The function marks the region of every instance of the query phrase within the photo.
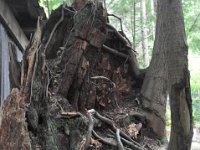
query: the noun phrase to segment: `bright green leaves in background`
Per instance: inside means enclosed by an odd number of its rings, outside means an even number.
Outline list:
[[[197,127],[200,127],[200,1],[198,0],[183,0],[183,7],[184,11],[185,25],[187,37],[187,40],[189,48],[189,65],[191,76],[191,92],[193,100],[193,110],[194,122]]]
[[[43,7],[48,17],[49,15],[50,14],[52,10],[54,10],[62,4],[64,3],[71,4],[73,0],[39,0],[40,5]]]
[[[190,51],[191,49],[192,53],[195,53],[200,54],[200,1],[198,0],[183,0],[183,5],[184,13],[185,23],[187,38],[188,43],[189,47]]]

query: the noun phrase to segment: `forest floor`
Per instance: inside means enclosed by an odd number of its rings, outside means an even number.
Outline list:
[[[152,135],[152,133],[147,126],[148,125],[147,120],[145,117],[145,113],[140,106],[140,102],[136,100],[138,99],[133,99],[129,98],[131,99],[126,99],[122,102],[118,104],[120,106],[114,108],[114,107],[110,109],[98,111],[105,117],[108,118],[113,121],[115,126],[131,137],[137,142],[146,150],[165,150],[167,146],[166,139],[164,140],[160,140],[156,139],[155,135]],[[105,135],[109,135],[113,132],[110,130],[105,129],[105,130],[101,128],[96,129],[98,130],[97,132],[101,134],[103,138]],[[141,123],[142,124],[142,128],[138,130],[137,129],[137,125]]]

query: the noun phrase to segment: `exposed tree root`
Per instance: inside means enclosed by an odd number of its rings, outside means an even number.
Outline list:
[[[118,128],[116,131],[116,135],[118,146],[118,150],[124,150],[124,148],[123,144],[121,140],[120,134],[120,130]]]
[[[94,127],[94,123],[92,115],[92,112],[88,111],[88,115],[89,123],[87,136],[86,137],[85,148],[86,150],[89,146],[91,139],[92,132]]]
[[[95,138],[99,139],[102,143],[116,147],[117,147],[117,143],[114,139],[102,137],[99,135],[93,130],[93,132],[92,132]]]
[[[120,52],[119,51],[109,47],[105,45],[103,45],[103,49],[104,49],[113,54],[121,57],[126,59],[129,58],[128,55],[125,54]]]
[[[141,145],[135,141],[133,140],[127,135],[122,131],[116,127],[115,126],[112,121],[112,120],[109,119],[99,114],[96,110],[92,109],[93,110],[88,110],[89,125],[88,130],[87,139],[90,139],[91,137],[91,131],[93,130],[93,133],[95,137],[101,139],[101,141],[102,141],[107,144],[114,146],[118,146],[119,148],[119,150],[123,150],[123,146],[122,142],[126,143],[125,144],[130,146],[130,147],[135,149],[136,150],[141,150],[143,149]],[[116,138],[117,145],[112,142],[108,142],[107,140],[102,140],[105,138],[103,138],[96,133],[93,129],[94,125],[93,119],[92,116],[97,118],[98,119],[99,119],[109,125],[113,131],[114,130],[116,133],[117,140]]]

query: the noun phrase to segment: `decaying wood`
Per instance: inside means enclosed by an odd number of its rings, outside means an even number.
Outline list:
[[[23,95],[23,99],[24,103],[30,103],[30,100],[29,102],[32,92],[32,84],[35,73],[35,66],[37,66],[37,55],[40,48],[41,35],[42,33],[40,24],[40,20],[38,20],[37,30],[36,31],[32,40],[30,44],[30,48],[28,48],[25,52],[23,60],[24,60],[22,64],[22,68],[21,83],[21,92]]]
[[[115,127],[115,126],[112,121],[112,120],[109,119],[101,115],[96,111],[94,110],[90,110],[90,112],[93,112],[95,117],[96,117],[110,126],[112,130],[114,130],[116,133],[118,129],[119,128]],[[134,145],[134,149],[141,150],[142,149],[140,144],[133,140],[127,135],[122,131],[121,130],[119,134],[122,136],[122,137],[126,139],[126,141],[132,142],[132,145]]]
[[[19,90],[14,89],[4,104],[0,149],[16,149],[20,148],[25,149],[50,149],[54,150],[63,149],[87,149],[91,148],[91,139],[93,138],[103,143],[102,150],[106,144],[110,149],[118,147],[121,150],[127,147],[138,150],[142,149],[141,145],[124,132],[118,128],[112,120],[105,117],[96,111],[109,110],[120,106],[127,97],[134,100],[133,92],[138,91],[138,86],[137,79],[140,75],[140,71],[137,64],[136,56],[125,36],[121,34],[112,26],[107,23],[107,15],[106,10],[102,7],[102,3],[97,1],[84,1],[74,0],[74,7],[70,7],[63,5],[54,11],[42,29],[38,22],[38,28],[29,46],[24,53],[21,80],[21,86]],[[97,124],[96,119],[106,124],[106,128],[112,129],[114,133],[113,136],[117,135],[117,139],[104,137],[96,128]],[[15,139],[14,133],[18,134],[20,139]]]

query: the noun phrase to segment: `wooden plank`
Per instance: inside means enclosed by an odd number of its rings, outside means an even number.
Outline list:
[[[4,26],[8,32],[9,32],[13,39],[22,51],[23,50],[24,50],[28,44],[29,42],[23,31],[19,25],[16,19],[8,6],[5,2],[4,0],[0,0],[0,21]]]

